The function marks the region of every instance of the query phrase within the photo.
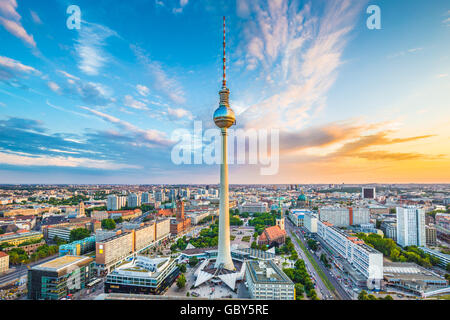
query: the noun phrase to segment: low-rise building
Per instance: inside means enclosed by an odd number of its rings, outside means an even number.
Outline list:
[[[279,246],[285,243],[286,235],[286,231],[282,229],[277,225],[266,228],[259,237],[258,240],[258,244],[261,245],[268,245],[270,246],[275,245]]]
[[[42,239],[43,238],[43,234],[41,232],[24,230],[18,230],[17,232],[5,233],[0,235],[0,244],[6,243],[11,244],[15,246],[17,246],[22,243],[29,241],[33,241]]]
[[[9,269],[9,256],[7,253],[0,251],[0,274],[7,272]]]
[[[239,211],[241,212],[256,213],[261,213],[268,212],[268,204],[265,202],[245,202],[239,207]]]
[[[444,288],[448,285],[446,280],[433,272],[422,267],[414,263],[386,263],[384,266],[384,276],[385,286],[388,288],[393,288],[420,296],[428,292],[430,292]]]
[[[27,297],[31,300],[58,300],[85,288],[86,284],[90,282],[94,274],[93,263],[93,258],[89,257],[66,255],[32,267],[28,271],[28,290]]]
[[[283,300],[295,300],[295,293],[294,284],[280,268],[271,260],[260,261],[254,260],[246,261],[245,279],[247,283],[249,292],[252,299]]]
[[[152,259],[142,256],[137,256],[127,263],[123,264],[107,275],[105,283],[105,292],[110,293],[148,294],[162,294],[175,280],[179,273],[179,269],[175,259],[169,257],[165,258],[158,258]]]

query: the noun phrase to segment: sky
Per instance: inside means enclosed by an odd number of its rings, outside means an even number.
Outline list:
[[[134,0],[126,1],[0,0],[0,183],[160,184],[219,183],[219,164],[176,164],[171,153],[180,142],[174,134],[180,130],[194,131],[194,123],[201,123],[203,130],[214,128],[212,114],[218,106],[222,72],[222,15],[227,18],[227,85],[230,90],[230,104],[236,114],[236,129],[260,132],[278,132],[278,171],[270,176],[260,172],[268,163],[229,164],[230,184],[267,183],[450,183],[450,3],[445,0],[352,1],[312,0],[308,1],[264,0]],[[380,7],[381,29],[368,29],[366,21],[371,15],[367,10],[370,4]],[[80,30],[67,27],[69,5],[78,5],[81,13]],[[276,146],[268,144],[269,154],[275,154]]]

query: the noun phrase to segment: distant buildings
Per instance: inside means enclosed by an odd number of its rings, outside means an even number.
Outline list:
[[[176,260],[172,258],[158,258],[152,259],[142,256],[137,256],[132,261],[122,265],[107,275],[105,283],[105,292],[110,293],[148,294],[162,294],[175,280],[179,273],[179,270],[176,263]]]
[[[43,238],[43,234],[41,232],[24,230],[18,230],[17,232],[5,233],[0,235],[0,244],[7,243],[8,243],[15,246],[21,245],[19,244],[29,241],[33,241],[38,240]]]
[[[268,212],[268,204],[265,202],[244,202],[239,208],[239,212],[257,213],[261,213]]]
[[[414,245],[415,246],[426,246],[425,221],[425,212],[423,209],[413,206],[408,206],[404,207],[396,207],[397,221],[397,243],[402,247]]]
[[[376,195],[375,187],[362,187],[362,198],[365,199],[375,199]]]
[[[289,213],[289,218],[294,225],[298,227],[300,226],[304,226],[304,222],[305,216],[307,213],[313,213],[309,210],[305,209],[291,209]]]
[[[358,207],[320,207],[319,210],[319,217],[320,221],[328,222],[332,224],[337,227],[346,227],[354,225],[366,224],[370,222],[370,213],[368,208]]]
[[[127,201],[127,206],[130,208],[135,208],[141,206],[141,198],[139,194],[134,193],[130,193],[128,196]]]
[[[0,274],[2,274],[8,271],[9,269],[9,256],[8,254],[1,251],[0,252]]]
[[[115,211],[120,209],[126,206],[126,204],[127,198],[123,196],[112,195],[108,195],[107,198],[107,210]]]
[[[184,203],[182,200],[178,200],[176,206],[177,204],[176,213],[176,219],[171,219],[170,224],[170,233],[173,235],[177,235],[181,234],[185,232],[190,228],[191,224],[191,218],[185,217],[184,208]]]
[[[251,260],[246,262],[246,267],[245,274],[249,292],[252,299],[281,300],[295,300],[295,295],[294,284],[274,262],[270,260],[262,261]]]
[[[437,245],[437,235],[436,228],[432,226],[425,225],[426,242],[426,246],[430,246],[433,247]]]
[[[32,267],[28,271],[28,290],[27,297],[31,300],[58,300],[82,289],[88,284],[94,275],[93,258],[81,256],[66,255]]]
[[[311,211],[306,211],[304,214],[304,225],[308,232],[313,233],[317,233],[317,227],[318,215],[314,213]]]
[[[385,221],[381,222],[380,228],[383,232],[385,237],[388,238],[393,239],[391,240],[397,241],[397,224],[395,220],[383,220]]]

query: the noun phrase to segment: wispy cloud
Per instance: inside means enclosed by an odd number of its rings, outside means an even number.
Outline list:
[[[262,127],[267,128],[275,127],[279,128],[298,129],[312,116],[324,108],[326,100],[326,93],[335,82],[337,70],[342,63],[341,57],[349,34],[356,22],[356,16],[365,2],[337,1],[324,1],[324,13],[319,17],[312,13],[312,4],[308,3],[302,6],[296,1],[289,2],[285,0],[260,2],[246,1],[245,5],[241,4],[238,8],[243,16],[247,13],[248,21],[245,29],[247,48],[246,60],[248,68],[258,70],[262,76],[270,73],[270,77],[263,76],[269,86],[268,92],[263,99],[249,106],[241,115],[246,126],[256,128]]]
[[[186,103],[185,94],[182,87],[177,80],[173,77],[169,76],[167,72],[164,69],[161,63],[150,59],[148,54],[141,48],[135,45],[130,45],[131,48],[138,59],[147,69],[154,78],[155,80],[155,85],[158,90],[162,92],[166,95],[174,102],[178,104]]]
[[[120,128],[125,130],[134,135],[134,138],[139,140],[134,141],[144,143],[147,147],[163,146],[167,146],[172,144],[173,142],[166,138],[166,134],[160,131],[152,129],[146,129],[148,130],[141,129],[130,123],[113,116],[107,114],[91,108],[85,107],[80,107],[83,109],[88,111],[104,120],[113,124]]]
[[[106,39],[113,36],[118,36],[116,32],[108,28],[108,27],[97,24],[84,22],[82,27],[79,31],[79,35],[76,41],[75,48],[79,56],[79,61],[78,68],[84,73],[91,76],[99,74],[99,70],[111,59],[104,49],[106,43]]]
[[[38,14],[34,11],[30,10],[30,14],[32,18],[33,21],[37,24],[43,24]]]
[[[149,88],[144,85],[137,84],[136,89],[140,95],[145,97],[148,96],[150,92]]]
[[[13,35],[19,38],[32,47],[36,47],[36,43],[34,39],[33,35],[28,34],[20,22],[22,17],[18,14],[17,9],[18,5],[16,0],[2,0],[0,3],[0,24]]]
[[[135,99],[130,95],[126,95],[124,99],[124,105],[131,108],[141,110],[148,110],[148,109],[145,103],[141,101]]]

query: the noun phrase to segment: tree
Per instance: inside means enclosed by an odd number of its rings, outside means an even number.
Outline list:
[[[71,230],[70,235],[70,242],[71,242],[84,239],[85,238],[90,236],[91,232],[88,230],[84,228],[79,228]]]
[[[185,273],[187,268],[186,269],[186,265],[184,264],[180,264],[182,265],[179,265],[180,272]]]
[[[184,274],[180,274],[180,275],[177,280],[176,284],[179,290],[180,289],[181,289],[185,287],[186,283],[186,279]]]
[[[114,230],[116,228],[116,224],[114,220],[112,219],[104,219],[101,224],[102,228],[103,229],[110,230]]]
[[[388,295],[387,295],[382,299],[387,300],[393,300],[392,296]]]
[[[447,263],[446,267],[446,271],[450,272],[450,263]]]
[[[197,265],[198,261],[198,258],[194,256],[190,258],[189,259],[189,264],[191,267],[195,267],[193,266]]]
[[[255,242],[257,241],[253,241],[251,244],[251,248],[253,249],[257,249],[258,247],[257,243]]]
[[[298,300],[302,300],[304,295],[304,286],[300,283],[296,283],[295,286],[295,299]]]
[[[368,300],[367,292],[364,290],[363,290],[359,293],[358,298],[358,300]]]

